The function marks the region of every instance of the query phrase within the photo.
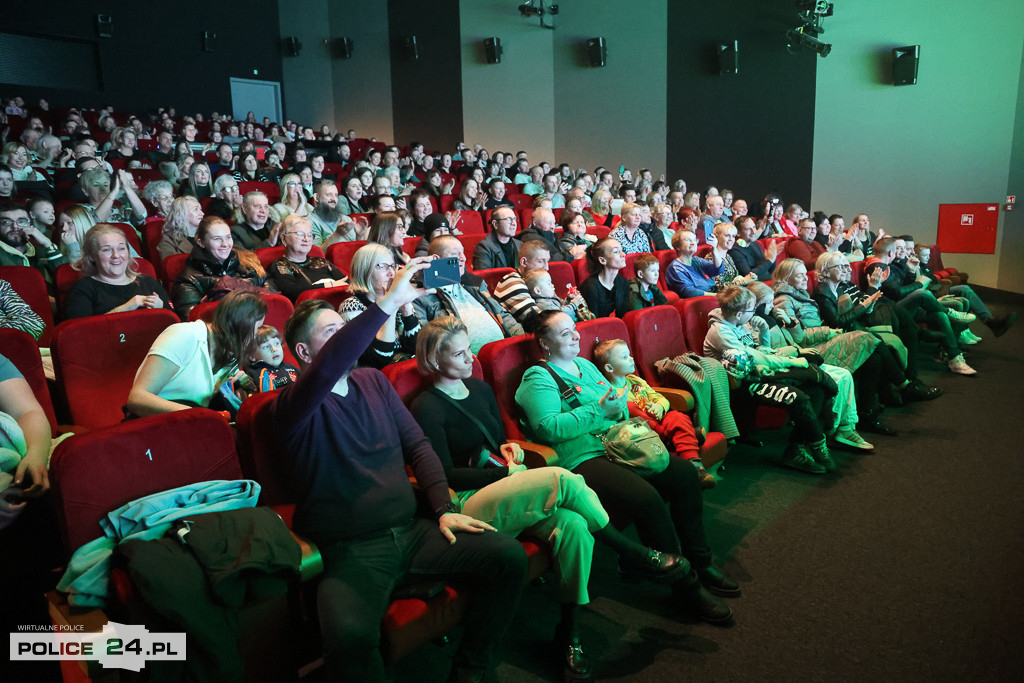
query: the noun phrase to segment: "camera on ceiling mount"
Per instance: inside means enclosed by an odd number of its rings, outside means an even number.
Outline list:
[[[824,33],[822,18],[833,16],[834,12],[834,4],[823,0],[797,0],[795,4],[799,11],[797,16],[803,24],[787,32],[788,49],[792,53],[798,52],[803,48],[808,48],[823,58],[831,52],[832,45],[819,40],[818,36]]]
[[[540,25],[545,28],[554,29],[554,25],[545,23],[545,15],[552,16],[559,14],[559,5],[552,4],[545,7],[544,0],[528,0],[518,6],[518,10],[523,17],[537,16],[540,20]]]

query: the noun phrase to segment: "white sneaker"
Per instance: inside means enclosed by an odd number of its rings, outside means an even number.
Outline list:
[[[974,333],[970,329],[966,329],[966,331],[970,336],[973,340],[975,344],[979,343],[984,339]]]
[[[959,343],[966,345],[973,345],[977,344],[979,340],[971,333],[969,329],[964,329],[961,333],[959,337]]]
[[[960,322],[967,323],[974,322],[977,318],[975,314],[967,312],[967,313],[962,312],[951,309],[947,309],[947,315],[952,319]]]
[[[966,363],[962,354],[959,354],[948,362],[948,366],[951,372],[967,376],[975,375],[978,372],[972,368]]]
[[[833,438],[836,442],[855,449],[866,451],[870,451],[874,450],[874,446],[868,442],[851,427],[843,427],[838,430]]]

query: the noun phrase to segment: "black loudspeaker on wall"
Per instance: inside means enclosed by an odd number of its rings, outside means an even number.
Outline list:
[[[113,21],[112,17],[108,15],[98,14],[96,19],[97,23],[97,32],[99,37],[104,38],[111,38],[113,31]]]
[[[347,37],[340,37],[333,40],[333,57],[340,59],[348,59],[352,57],[353,45],[351,38]]]
[[[503,50],[500,38],[496,37],[491,37],[484,40],[484,47],[487,64],[496,64],[501,63],[501,59]]]
[[[301,42],[295,37],[289,37],[285,39],[285,46],[286,54],[293,57],[299,56],[302,46]]]
[[[897,86],[916,84],[917,80],[920,51],[920,45],[908,46],[893,48],[892,53],[892,70],[893,84]]]
[[[716,49],[719,74],[738,74],[738,39],[731,41],[720,42],[716,44]]]
[[[416,35],[411,37],[405,38],[403,43],[406,59],[413,61],[418,60],[420,56]]]
[[[209,31],[204,31],[202,34],[202,46],[204,52],[215,52],[215,45],[217,34]]]
[[[606,39],[603,37],[597,37],[588,40],[587,43],[589,62],[591,67],[602,67],[606,65],[607,54]]]

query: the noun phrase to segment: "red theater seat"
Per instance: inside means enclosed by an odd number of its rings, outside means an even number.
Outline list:
[[[347,286],[338,286],[340,287],[310,289],[303,292],[296,298],[296,306],[306,300],[315,299],[327,301],[336,311],[341,303],[352,294]]]
[[[333,263],[346,277],[350,275],[351,269],[351,261],[356,251],[362,246],[366,244],[366,241],[356,240],[358,241],[340,242],[332,244],[327,248],[327,259]]]
[[[0,351],[21,373],[31,388],[36,399],[43,409],[49,423],[52,435],[57,433],[57,422],[53,405],[49,392],[39,349],[35,340],[28,333],[13,329],[0,329]]]
[[[37,343],[39,347],[49,347],[54,329],[54,318],[49,299],[46,282],[41,272],[31,266],[0,266],[0,279],[7,281],[15,291],[42,320],[45,327]]]
[[[271,263],[284,256],[285,250],[285,246],[264,247],[254,251],[264,269],[268,269]],[[320,247],[313,245],[308,256],[313,257],[325,258],[324,253]]]
[[[153,342],[166,327],[179,321],[174,313],[165,309],[142,309],[134,311],[67,320],[56,327],[51,348],[58,388],[66,402],[71,422],[87,430],[118,423],[124,418],[122,408],[126,402],[136,374]]]

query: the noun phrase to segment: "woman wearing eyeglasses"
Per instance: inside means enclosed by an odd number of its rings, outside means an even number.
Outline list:
[[[288,215],[309,216],[309,211],[307,201],[299,175],[294,173],[287,173],[281,178],[279,185],[281,201],[270,208],[270,217],[274,223],[280,222]]]
[[[403,251],[404,240],[407,234],[407,228],[404,217],[405,212],[386,211],[375,216],[371,225],[367,238],[367,242],[380,244],[389,249],[395,262],[400,265],[407,264],[411,257]]]
[[[342,286],[347,284],[343,274],[327,258],[309,255],[314,243],[311,224],[308,218],[294,215],[290,215],[283,220],[281,231],[283,244],[285,248],[284,256],[274,261],[268,269],[268,274],[278,290],[294,302],[301,293],[311,289],[328,288]]]
[[[384,245],[370,242],[356,251],[351,264],[349,290],[353,294],[339,306],[339,314],[347,322],[359,315],[387,293],[395,280],[395,274],[401,266],[397,264],[391,251]],[[421,326],[411,303],[401,307],[382,325],[370,346],[360,357],[358,365],[362,367],[382,368],[387,365],[412,358],[415,353],[416,341]]]

